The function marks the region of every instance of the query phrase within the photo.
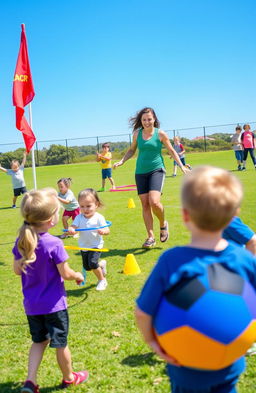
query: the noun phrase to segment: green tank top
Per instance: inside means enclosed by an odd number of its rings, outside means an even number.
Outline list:
[[[137,138],[138,156],[136,164],[136,168],[135,173],[140,174],[148,173],[154,171],[158,169],[164,168],[164,163],[162,155],[161,156],[162,143],[159,138],[159,129],[155,127],[152,137],[148,140],[144,140],[142,137],[142,129],[139,130]]]

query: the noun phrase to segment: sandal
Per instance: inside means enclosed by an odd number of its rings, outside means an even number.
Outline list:
[[[168,223],[169,222],[165,221],[165,226],[160,228],[160,241],[162,242],[166,242],[169,238],[169,228]],[[166,233],[161,233],[163,231]]]
[[[143,244],[142,247],[145,248],[151,248],[155,246],[156,244],[156,243],[155,239],[150,237],[151,238],[147,238]]]

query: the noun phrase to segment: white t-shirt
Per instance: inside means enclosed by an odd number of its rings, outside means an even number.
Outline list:
[[[79,232],[80,237],[79,238],[79,242],[78,240],[79,247],[94,248],[103,248],[104,243],[103,238],[102,236],[97,233],[97,230],[92,230],[90,231],[83,231]],[[84,228],[93,228],[106,225],[106,221],[104,217],[100,214],[97,211],[91,218],[87,218],[82,214],[77,215],[74,220],[72,225],[73,225],[81,229]]]

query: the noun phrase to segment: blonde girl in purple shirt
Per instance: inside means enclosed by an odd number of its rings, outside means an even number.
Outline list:
[[[24,221],[21,227],[13,249],[14,259],[13,269],[16,274],[21,276],[24,308],[26,313],[33,342],[29,351],[28,376],[20,392],[40,393],[37,383],[37,372],[45,350],[48,345],[56,350],[57,361],[63,376],[60,388],[64,389],[72,385],[78,385],[88,379],[88,371],[72,372],[71,355],[67,343],[69,321],[64,280],[74,280],[79,284],[83,279],[82,274],[71,269],[67,262],[68,256],[60,239],[49,234],[48,230],[58,224],[60,204],[58,200],[56,191],[52,189],[32,190],[25,194],[21,203],[21,213]]]

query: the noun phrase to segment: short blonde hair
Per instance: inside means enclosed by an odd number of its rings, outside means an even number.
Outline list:
[[[236,213],[241,203],[243,195],[242,185],[236,177],[224,169],[208,166],[200,166],[185,175],[181,192],[181,198],[183,207],[189,212],[191,219],[197,227],[203,230],[214,232],[225,228]]]
[[[25,273],[27,264],[34,262],[36,258],[35,251],[38,241],[38,236],[37,229],[52,218],[59,209],[60,204],[57,198],[57,194],[55,190],[50,188],[46,188],[41,190],[33,190],[24,194],[20,208],[24,221],[19,230],[19,237],[17,245],[18,246],[18,250],[22,257],[19,261],[21,270]]]

